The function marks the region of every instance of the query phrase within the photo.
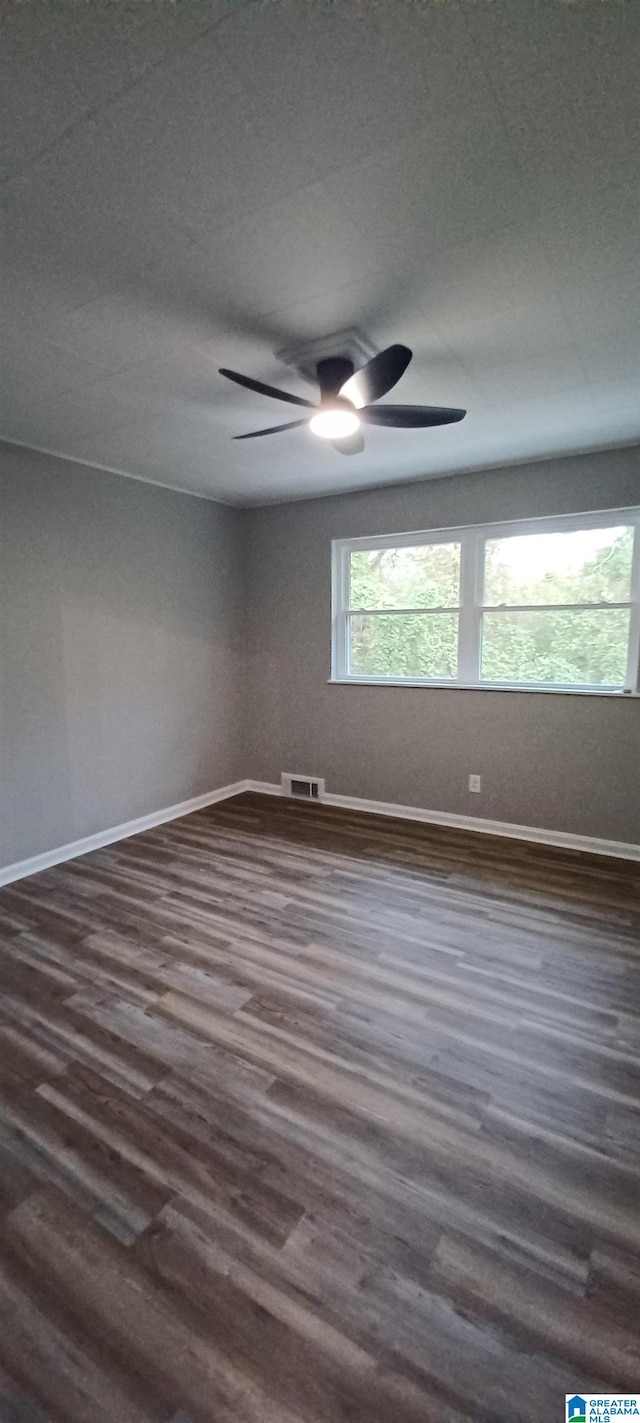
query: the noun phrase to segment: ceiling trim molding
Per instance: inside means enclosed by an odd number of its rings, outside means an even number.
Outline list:
[[[18,448],[49,456],[72,464],[112,474],[171,492],[201,499],[230,508],[244,507],[219,496],[178,486],[110,466],[66,454],[59,451],[5,437],[0,431],[0,445]]]
[[[524,458],[495,461],[448,470],[406,476],[392,481],[350,485],[337,491],[294,494],[284,497],[276,497],[260,500],[248,499],[234,507],[256,509],[284,506],[292,503],[315,502],[334,499],[349,495],[381,493],[416,484],[436,482],[473,474],[491,473],[507,469],[513,469],[587,457],[594,455],[604,455],[622,449],[637,449],[640,455],[640,441],[636,438],[599,446],[590,446],[579,449]]]
[[[634,439],[542,456],[471,465],[458,469],[407,476],[384,483],[376,482],[348,486],[339,490],[313,493],[304,493],[261,499],[246,498],[235,501],[217,495],[170,484],[110,466],[66,454],[59,451],[6,437],[0,431],[0,447],[5,446],[28,450],[67,462],[139,482],[163,490],[204,500],[228,508],[250,510],[285,506],[292,503],[306,503],[337,499],[358,494],[381,493],[411,485],[454,479],[463,475],[488,473],[585,457],[627,449],[637,449],[640,455],[640,441]]]

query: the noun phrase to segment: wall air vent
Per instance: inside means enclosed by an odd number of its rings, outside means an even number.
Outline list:
[[[281,777],[282,794],[291,797],[311,801],[321,801],[324,795],[325,787],[324,779],[282,772]]]

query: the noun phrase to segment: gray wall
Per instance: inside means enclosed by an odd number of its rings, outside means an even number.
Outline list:
[[[281,770],[324,775],[329,791],[631,842],[640,842],[640,700],[545,693],[327,685],[330,668],[330,539],[640,504],[640,449],[634,448],[244,512],[243,544],[247,570],[245,621],[246,670],[244,775],[263,780],[278,781]],[[467,792],[468,772],[482,773],[482,795]]]
[[[234,781],[237,774],[237,700],[239,689],[239,512],[219,505],[9,446],[0,445],[0,867]]]
[[[634,449],[255,510],[236,510],[0,444],[0,867],[246,777],[275,782],[283,769],[324,775],[335,792],[635,842],[640,841],[637,768],[640,763],[640,704],[638,700],[506,692],[330,686],[330,538],[640,504],[640,450]],[[470,770],[484,776],[480,798],[465,789]]]

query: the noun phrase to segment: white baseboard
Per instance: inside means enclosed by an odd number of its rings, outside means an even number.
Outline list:
[[[241,793],[250,787],[249,781],[241,781],[200,795],[163,809],[48,851],[0,869],[0,887],[20,879],[40,872],[56,865],[155,827]]]
[[[526,841],[550,846],[640,862],[640,845],[515,824],[325,792],[321,803],[346,809]],[[0,887],[152,828],[247,791],[276,796],[283,795],[280,784],[247,779],[231,784],[21,861],[0,869]]]
[[[361,812],[405,819],[452,828],[474,831],[478,833],[516,839],[544,845],[640,862],[640,845],[527,826],[463,815],[324,792],[321,803]],[[280,784],[249,780],[245,784],[244,789],[270,795],[283,795]]]

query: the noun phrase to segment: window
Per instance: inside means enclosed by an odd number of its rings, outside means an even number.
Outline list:
[[[640,638],[640,509],[611,513],[333,542],[333,595],[332,678],[350,682],[427,684],[637,693]]]

